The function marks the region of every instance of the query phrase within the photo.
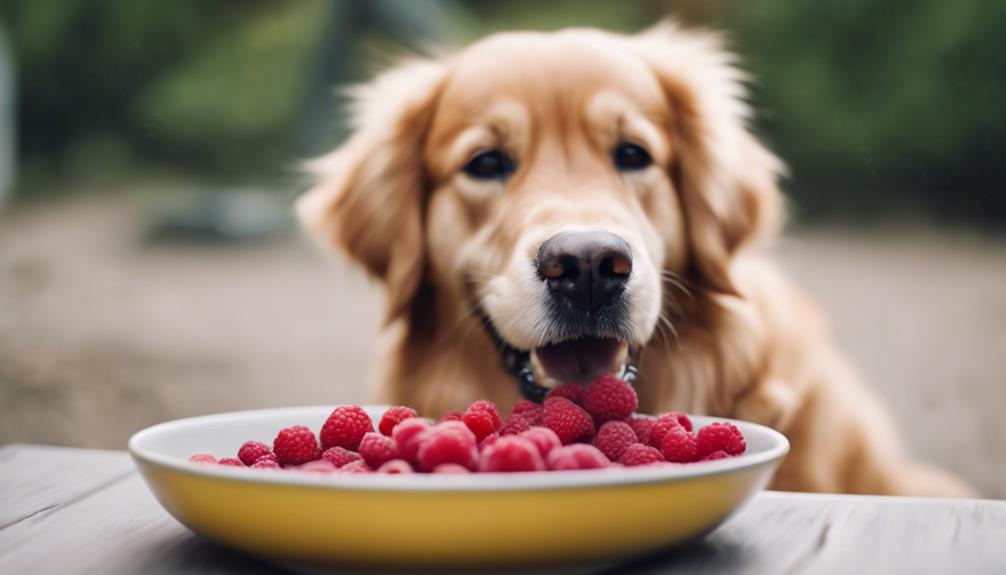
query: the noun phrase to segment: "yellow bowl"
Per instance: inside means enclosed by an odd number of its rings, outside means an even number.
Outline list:
[[[707,534],[765,485],[789,446],[782,434],[757,424],[734,421],[747,439],[747,454],[734,458],[688,465],[538,473],[504,473],[461,475],[319,475],[191,463],[186,459],[197,452],[231,457],[243,441],[254,439],[269,443],[280,428],[301,423],[318,431],[333,407],[319,406],[226,413],[162,423],[136,433],[129,441],[129,451],[154,495],[167,511],[193,531],[226,545],[277,561],[305,565],[381,568],[437,568],[500,569],[565,566],[617,561],[652,552]],[[692,417],[697,427],[708,424],[713,418]],[[384,406],[366,408],[373,418],[383,412]]]

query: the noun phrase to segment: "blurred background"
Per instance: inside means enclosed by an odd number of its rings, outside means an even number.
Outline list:
[[[831,315],[836,337],[865,378],[887,400],[913,452],[953,469],[993,497],[1006,497],[1006,239],[1006,44],[1006,3],[887,0],[784,1],[638,0],[633,2],[372,0],[367,2],[251,0],[81,0],[70,2],[4,0],[0,2],[0,441],[122,448],[130,433],[148,424],[182,416],[247,408],[365,400],[379,317],[381,291],[357,271],[315,252],[299,235],[288,208],[303,187],[296,162],[333,148],[345,136],[336,85],[365,79],[406,47],[457,46],[497,29],[591,26],[634,32],[670,14],[687,24],[723,28],[755,79],[752,89],[759,134],[789,163],[792,175],[785,183],[792,216],[785,237],[773,248],[785,268]]]

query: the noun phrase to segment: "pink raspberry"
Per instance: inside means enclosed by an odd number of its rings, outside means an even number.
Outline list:
[[[608,421],[601,426],[593,440],[593,445],[599,449],[610,461],[617,461],[629,446],[638,442],[638,438],[630,425],[622,421]]]
[[[671,416],[676,418],[678,422],[686,431],[691,432],[693,431],[693,424],[688,416],[685,413],[673,411],[671,412],[667,412],[664,416]]]
[[[510,416],[538,412],[542,409],[542,405],[526,399],[523,399],[516,402],[513,406],[511,410]]]
[[[494,432],[480,440],[478,444],[478,449],[480,453],[485,450],[488,446],[492,445],[500,437],[500,433]]]
[[[401,459],[392,459],[382,464],[376,471],[383,474],[410,474],[415,473],[409,463]]]
[[[659,450],[651,446],[639,443],[635,443],[627,448],[618,461],[622,465],[628,467],[648,465],[665,462],[665,459]]]
[[[264,456],[250,466],[250,468],[259,469],[281,469],[280,464],[276,460],[265,457]]]
[[[556,433],[563,445],[567,445],[576,441],[588,439],[594,435],[595,428],[592,418],[584,409],[567,399],[558,397],[546,399],[542,413],[541,424]]]
[[[581,404],[598,425],[607,421],[624,419],[632,414],[638,406],[638,400],[636,392],[630,385],[610,374],[606,374],[601,376],[594,382],[584,389],[581,398]]]
[[[512,414],[502,425],[500,431],[500,435],[516,435],[528,429],[534,425],[533,419],[525,413],[520,414]],[[540,420],[540,415],[538,419]]]
[[[511,472],[544,471],[546,467],[537,446],[527,439],[517,436],[501,437],[486,449],[481,455],[479,472]]]
[[[648,444],[652,428],[656,422],[656,418],[649,416],[634,416],[625,420],[637,435],[637,440],[641,443]]]
[[[410,418],[396,425],[392,432],[392,436],[398,446],[399,452],[399,456],[406,461],[412,462],[416,461],[420,445],[419,440],[423,432],[432,427],[432,423],[428,420],[423,418]]]
[[[606,468],[611,465],[610,461],[594,446],[586,444],[574,444],[556,448],[551,451],[547,459],[547,467],[553,471]]]
[[[581,400],[584,389],[582,385],[575,383],[567,383],[558,386],[547,393],[546,398],[550,398],[559,397],[567,399],[579,405]]]
[[[701,461],[710,461],[724,459],[732,457],[732,456],[724,451],[720,450],[711,453],[702,458]]]
[[[418,451],[417,458],[420,470],[426,472],[443,463],[455,463],[472,470],[476,468],[478,464],[479,455],[474,434],[461,422],[449,421],[438,424],[423,432],[419,439],[420,446]]]
[[[295,425],[281,430],[273,441],[273,451],[277,456],[279,463],[297,465],[316,459],[320,454],[317,440],[313,432],[307,427],[300,425]]]
[[[463,413],[459,411],[451,411],[446,413],[439,419],[438,423],[441,423],[451,421],[462,421]]]
[[[536,426],[520,433],[519,436],[532,442],[537,448],[542,458],[546,458],[553,449],[561,446],[561,442],[556,434],[551,430],[544,427]]]
[[[323,459],[313,461],[310,461],[294,468],[298,471],[321,474],[329,474],[337,472],[337,467],[330,462]]]
[[[246,441],[240,448],[237,455],[240,460],[246,465],[250,466],[261,458],[268,455],[272,455],[271,451],[267,445],[261,442],[255,441]]]
[[[704,457],[718,451],[723,451],[730,455],[737,455],[743,453],[746,449],[746,442],[741,432],[735,425],[725,422],[716,422],[699,429],[697,436],[697,445],[699,457]]]
[[[383,415],[378,426],[380,433],[386,436],[391,436],[393,428],[399,423],[405,419],[417,417],[416,411],[411,408],[403,406],[390,407]]]
[[[360,460],[361,458],[360,454],[341,447],[333,447],[324,451],[321,456],[321,459],[327,461],[332,464],[337,468],[340,468],[354,461]]]
[[[275,453],[270,452],[260,457],[256,462],[266,460],[270,460],[274,462],[278,463],[278,459]]]
[[[398,449],[394,439],[376,432],[369,432],[360,440],[359,454],[371,469],[377,469],[383,464],[388,461],[398,458]]]
[[[373,470],[367,466],[366,462],[361,459],[350,463],[338,469],[338,473],[373,473]]]
[[[469,474],[472,472],[467,468],[455,463],[443,463],[433,468],[432,473],[437,474]]]
[[[493,424],[493,429],[498,430],[501,425],[501,419],[497,408],[495,404],[488,400],[478,400],[471,404],[465,412],[468,413],[475,411],[480,411],[486,413],[491,417]]]
[[[373,425],[370,417],[362,407],[355,405],[339,406],[333,411],[324,424],[320,434],[321,444],[323,449],[337,446],[352,450],[358,450],[360,441],[366,433],[374,431]]]
[[[678,415],[684,415],[674,412],[670,412],[659,417],[651,428],[649,439],[649,444],[659,449],[662,441],[667,432],[673,429],[680,429],[687,431]],[[686,416],[685,420],[691,425]]]
[[[681,427],[676,427],[668,431],[664,436],[661,442],[660,450],[667,461],[675,463],[690,463],[699,460],[699,454],[697,446],[696,437]]]
[[[189,461],[200,463],[204,463],[217,464],[217,459],[213,455],[207,454],[195,454],[190,457]]]
[[[462,417],[462,422],[469,428],[479,441],[495,432],[495,427],[491,413],[483,410],[473,410],[469,408]]]
[[[247,467],[240,459],[236,458],[223,458],[218,461],[218,465],[241,467]]]

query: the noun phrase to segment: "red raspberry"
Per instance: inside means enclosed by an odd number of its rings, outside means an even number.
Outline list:
[[[610,461],[617,461],[629,446],[638,442],[638,438],[630,425],[622,421],[610,421],[605,423],[601,426],[593,440],[593,445],[599,449]]]
[[[401,459],[392,459],[382,464],[376,471],[383,474],[410,474],[415,473],[409,463]]]
[[[274,453],[270,452],[260,457],[256,462],[266,460],[270,460],[274,462],[278,463],[278,459],[276,455]]]
[[[264,456],[250,466],[250,468],[261,469],[281,469],[280,464],[276,460],[265,457]]]
[[[419,440],[423,432],[432,427],[432,423],[428,420],[424,418],[410,418],[395,426],[392,432],[392,436],[398,446],[399,452],[399,456],[407,461],[412,462],[416,461],[418,452],[420,445]]]
[[[553,449],[547,459],[548,468],[553,471],[585,469],[596,469],[608,467],[612,464],[598,449],[591,445],[585,444],[574,444]]]
[[[420,471],[429,471],[443,463],[456,463],[470,469],[475,469],[478,463],[479,455],[474,435],[462,422],[448,421],[437,425],[423,432],[419,439],[420,445],[417,457]]]
[[[240,459],[236,458],[223,458],[218,461],[218,465],[241,467],[247,467]]]
[[[660,450],[667,461],[675,463],[689,463],[697,461],[699,458],[696,437],[681,427],[671,429],[667,432],[661,442]]]
[[[213,455],[207,454],[195,454],[190,457],[189,461],[200,463],[209,463],[213,464],[217,463],[217,459]]]
[[[575,383],[565,383],[549,391],[546,397],[549,398],[558,397],[565,398],[580,405],[583,392],[584,389],[582,385]]]
[[[693,424],[688,416],[685,413],[673,411],[671,412],[667,412],[664,416],[672,416],[676,418],[679,423],[686,431],[691,432],[693,431]]]
[[[704,457],[721,450],[730,455],[737,455],[743,453],[746,449],[746,442],[740,430],[732,424],[716,422],[701,428],[697,435],[697,444],[699,456]]]
[[[273,451],[276,455],[279,463],[299,465],[315,459],[319,456],[317,439],[310,429],[301,425],[296,425],[281,430],[273,441]]]
[[[578,440],[588,439],[594,435],[595,428],[592,418],[584,409],[567,399],[557,398],[546,399],[542,414],[542,426],[549,428],[556,433],[563,445],[567,445]]]
[[[652,428],[656,422],[656,418],[649,416],[633,416],[625,420],[632,428],[636,434],[639,442],[644,444],[648,444]]]
[[[465,413],[462,418],[463,423],[472,431],[478,441],[479,441],[495,432],[495,427],[491,413],[483,410],[473,410],[470,408]]]
[[[638,399],[635,390],[625,382],[608,373],[601,376],[584,390],[581,397],[581,403],[586,411],[592,416],[598,425],[607,421],[624,419],[632,414],[638,406]]]
[[[383,464],[388,461],[398,458],[398,450],[394,439],[376,432],[370,432],[364,435],[360,442],[359,451],[360,455],[370,468],[377,469]]]
[[[343,473],[373,473],[373,470],[367,466],[366,462],[362,460],[355,461],[348,464],[339,469],[338,472]]]
[[[495,442],[500,436],[500,433],[494,432],[482,439],[478,444],[478,449],[480,453]]]
[[[360,460],[361,458],[360,454],[341,447],[333,447],[324,451],[321,456],[322,460],[327,461],[332,464],[337,468],[340,468],[354,461]]]
[[[720,450],[711,453],[702,458],[701,461],[710,461],[724,459],[733,457],[724,451]]]
[[[553,449],[561,446],[561,442],[555,432],[545,427],[535,426],[519,434],[519,436],[530,441],[535,444],[542,458],[546,458]]]
[[[513,406],[510,414],[511,416],[521,414],[537,412],[540,412],[542,405],[526,399],[523,399],[516,402]]]
[[[380,433],[386,436],[391,436],[393,428],[399,423],[405,419],[417,417],[416,411],[408,407],[402,406],[390,407],[382,416],[378,426]]]
[[[246,465],[251,465],[259,459],[267,455],[273,455],[271,451],[267,445],[261,442],[255,441],[246,441],[240,448],[237,455],[240,460]]]
[[[674,412],[670,412],[659,417],[651,428],[649,439],[649,444],[659,449],[662,441],[667,432],[673,429],[681,429],[687,432],[682,423],[678,413]],[[691,424],[689,420],[688,424]]]
[[[330,462],[322,459],[308,462],[294,468],[299,471],[321,474],[329,474],[334,473],[338,470],[337,467]]]
[[[487,448],[481,456],[479,472],[510,472],[545,471],[546,467],[537,446],[527,439],[517,436],[506,436],[500,438]]]
[[[333,411],[324,424],[320,434],[321,444],[323,449],[337,446],[356,451],[359,447],[360,441],[365,433],[374,431],[371,419],[362,407],[355,405],[339,406]]]
[[[651,446],[637,443],[628,447],[617,462],[627,467],[648,465],[665,462],[665,459],[659,450]]]
[[[462,421],[463,413],[459,411],[452,411],[446,413],[442,416],[438,422],[439,423],[450,421]]]
[[[511,415],[502,425],[500,431],[500,435],[515,435],[527,430],[534,425],[533,421],[526,413]]]
[[[492,419],[494,430],[498,430],[501,425],[501,419],[497,407],[493,402],[486,400],[478,400],[471,404],[465,412],[468,413],[475,411],[480,411],[489,414]]]
[[[432,473],[437,474],[469,474],[472,472],[467,468],[455,463],[444,463],[433,468]]]

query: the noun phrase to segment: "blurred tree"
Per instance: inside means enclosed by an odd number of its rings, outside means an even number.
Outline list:
[[[752,75],[758,128],[793,169],[788,186],[799,215],[862,217],[909,212],[993,222],[1006,222],[1006,164],[997,157],[1006,144],[1006,33],[1006,1],[948,2],[937,0],[840,0],[809,2],[774,0],[644,0],[620,3],[601,1],[374,0],[367,2],[232,0],[79,0],[72,2],[2,0],[0,10],[18,63],[20,147],[24,156],[56,169],[85,141],[90,148],[122,150],[145,161],[172,162],[190,172],[262,177],[284,173],[294,159],[335,144],[338,132],[336,108],[329,86],[366,76],[374,59],[371,47],[403,40],[457,38],[468,40],[497,29],[596,26],[633,32],[670,13],[690,23],[725,28]]]
[[[765,131],[793,170],[792,192],[801,213],[812,216],[859,215],[905,209],[936,215],[1003,221],[1006,217],[1006,165],[997,157],[1006,144],[1006,35],[1006,2],[974,2],[845,0],[841,2],[792,2],[781,0],[756,0],[733,4],[717,18],[734,32],[736,42],[755,78],[755,93]]]
[[[45,158],[47,169],[59,169],[78,142],[89,141],[95,135],[119,140],[137,156],[178,163],[207,174],[223,171],[261,173],[283,170],[289,158],[290,131],[309,80],[311,58],[317,49],[326,1],[271,2],[264,0],[173,0],[167,3],[148,0],[79,0],[72,2],[40,2],[36,0],[6,0],[0,4],[0,18],[8,22],[20,75],[20,152],[28,158]]]

